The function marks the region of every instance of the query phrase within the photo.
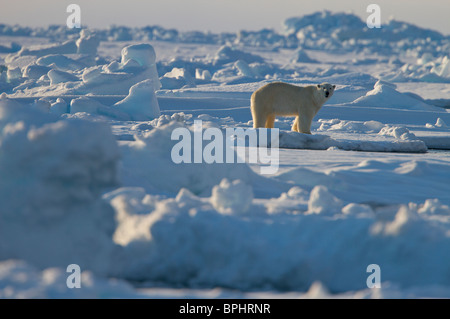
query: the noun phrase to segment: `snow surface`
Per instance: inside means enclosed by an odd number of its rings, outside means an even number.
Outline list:
[[[449,37],[392,19],[380,29],[368,29],[356,15],[322,12],[285,20],[283,34],[270,30],[221,34],[169,30],[155,26],[140,28],[114,26],[104,30],[70,30],[65,27],[34,28],[0,25],[0,227],[0,298],[395,298],[450,297],[449,261],[450,199],[450,108]],[[176,128],[195,136],[194,121],[202,120],[203,126],[224,133],[231,127],[252,131],[249,97],[259,87],[274,80],[300,85],[327,82],[337,85],[336,92],[313,119],[312,136],[290,131],[294,118],[277,118],[274,126],[280,130],[278,172],[261,176],[262,159],[256,163],[174,163],[170,154],[178,141],[171,138]],[[68,289],[66,266],[75,263],[81,266],[81,289]],[[381,289],[367,288],[367,266],[375,263],[381,267]],[[237,155],[252,150],[246,141],[236,151]],[[202,151],[210,141],[203,141]]]

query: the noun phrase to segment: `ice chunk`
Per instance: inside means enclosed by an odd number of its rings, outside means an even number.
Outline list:
[[[439,128],[447,127],[446,122],[445,124],[444,120],[441,119],[443,118],[438,118],[435,124],[436,127],[441,127]]]
[[[325,285],[318,281],[312,283],[309,289],[306,294],[305,298],[312,299],[329,299],[332,295],[329,291]]]
[[[160,116],[160,111],[158,101],[155,94],[154,89],[154,84],[152,80],[148,79],[138,83],[134,85],[130,88],[128,96],[114,105],[117,109],[125,113],[129,114],[132,120],[146,120],[153,119]]]
[[[450,78],[450,58],[447,56],[445,56],[442,61],[438,69],[437,70],[437,74],[442,77],[446,78]]]
[[[172,71],[169,72],[164,75],[166,77],[179,79],[182,78],[186,79],[188,81],[192,81],[192,77],[188,71],[186,69],[182,68],[173,68]]]
[[[339,119],[326,120],[318,119],[321,125],[317,131],[341,131],[345,132],[366,133],[378,133],[385,125],[380,122],[376,121],[369,121],[363,122],[355,121],[337,120]]]
[[[202,70],[198,68],[196,70],[195,78],[199,80],[208,81],[210,81],[212,78],[211,74],[209,70]]]
[[[433,59],[433,55],[431,53],[427,52],[426,52],[417,60],[417,64],[422,65],[427,64],[427,63],[432,61]]]
[[[61,98],[57,98],[56,102],[52,104],[51,103],[50,112],[52,113],[61,115],[62,114],[67,113],[69,112],[69,108],[67,103]]]
[[[51,106],[50,102],[47,99],[43,98],[39,98],[41,99],[37,99],[32,103],[31,107],[39,110],[45,112],[49,112]]]
[[[434,125],[430,123],[426,123],[426,125],[424,125],[428,128],[446,128],[447,126],[447,125],[442,118],[437,118],[436,123]]]
[[[390,136],[404,140],[417,140],[417,137],[406,128],[402,126],[391,126],[387,125],[382,128],[378,134],[381,135],[386,136]]]
[[[142,66],[149,66],[155,64],[156,60],[156,54],[154,48],[149,44],[135,44],[137,45],[132,45],[124,47],[121,52],[122,56],[122,64],[126,63],[128,60],[132,59],[138,62]]]
[[[186,69],[182,68],[173,68],[170,72],[166,73],[160,80],[163,88],[168,89],[178,89],[184,86],[195,86],[195,82],[191,75]]]
[[[112,61],[104,68],[107,72],[111,72],[110,73],[119,71],[120,67],[121,69],[121,65],[120,63],[116,61]]]
[[[363,123],[365,127],[367,127],[370,131],[375,132],[379,132],[384,126],[384,124],[380,122],[371,120],[372,121],[367,121]]]
[[[151,75],[150,79],[152,79],[153,83],[154,91],[161,89],[161,83],[159,82],[159,78],[156,67],[156,54],[154,48],[150,44],[142,43],[144,44],[139,44],[127,46],[122,49],[122,58],[121,63],[124,64],[130,60],[134,60],[139,63],[139,65],[150,69],[149,70]]]
[[[40,57],[42,56],[54,54],[73,54],[77,53],[77,48],[75,40],[67,40],[66,42],[53,44],[40,46],[32,48],[22,48],[18,53],[19,56],[31,55]]]
[[[134,240],[147,240],[151,239],[151,235],[149,231],[149,224],[153,219],[153,217],[147,214],[156,208],[151,195],[146,195],[143,188],[135,187],[128,187],[126,188],[120,188],[106,195],[106,199],[110,200],[117,213],[116,219],[118,220],[118,225],[113,236],[114,242],[121,245],[125,245]]]
[[[105,273],[109,270],[104,261],[109,259],[115,246],[111,239],[115,224],[112,208],[101,200],[101,194],[108,188],[115,186],[118,182],[117,167],[119,156],[117,143],[108,125],[102,123],[78,120],[59,120],[59,117],[1,99],[0,104],[0,199],[2,206],[0,213],[0,243],[8,242],[8,245],[0,245],[0,259],[17,258],[26,260],[39,267],[58,266],[66,267],[75,260],[83,268]]]
[[[295,53],[293,58],[291,60],[292,63],[316,63],[319,62],[315,60],[309,57],[309,56],[304,50],[300,49],[298,49]]]
[[[84,64],[79,62],[64,55],[60,54],[51,54],[53,55],[48,55],[41,57],[40,58],[36,60],[36,64],[44,66],[53,67],[57,67],[58,69],[65,70],[72,70],[72,71],[80,69],[86,66]]]
[[[238,74],[244,76],[250,77],[254,77],[255,75],[254,73],[247,63],[241,60],[237,60],[234,65],[238,70],[239,71]]]
[[[450,207],[447,205],[443,205],[439,200],[439,199],[434,198],[436,199],[427,199],[423,205],[418,209],[418,213],[421,214],[433,214],[446,215],[450,215]]]
[[[142,49],[133,49],[133,46],[126,47],[123,51],[122,64],[115,61],[108,64],[89,67],[84,69],[81,77],[83,82],[69,90],[71,94],[75,94],[79,95],[91,93],[98,94],[128,94],[131,87],[136,84],[147,79],[153,81],[153,87],[152,91],[158,90],[161,86],[155,64],[145,65],[150,61],[154,61],[154,55],[149,58],[149,51],[153,52],[153,48],[146,45],[138,46]]]
[[[142,69],[142,67],[139,62],[133,59],[129,59],[124,63],[119,65],[120,67],[118,71],[124,71],[126,72],[131,70]],[[113,63],[112,67],[114,68],[115,66]]]
[[[145,296],[135,290],[130,284],[125,281],[116,279],[108,279],[102,276],[95,275],[93,272],[81,268],[80,281],[81,289],[69,289],[66,282],[70,273],[67,272],[67,265],[59,268],[55,267],[51,267],[41,270],[30,263],[22,260],[12,259],[0,261],[0,298],[5,299],[46,299],[57,298],[66,299],[75,298],[97,299],[106,298],[140,298]]]
[[[349,204],[342,208],[342,213],[346,215],[363,215],[367,216],[374,215],[374,213],[371,207],[367,205],[352,203]]]
[[[15,42],[11,42],[10,46],[8,47],[9,46],[0,45],[0,53],[14,53],[20,50],[21,49],[21,45]]]
[[[100,43],[100,39],[95,35],[91,33],[88,29],[83,29],[80,33],[80,37],[76,42],[77,49],[77,53],[82,54],[89,54],[94,55],[97,53],[97,49]]]
[[[215,209],[220,212],[224,214],[242,214],[247,212],[252,202],[253,198],[253,194],[251,186],[247,185],[240,180],[236,180],[231,182],[227,179],[223,179],[220,184],[213,187],[212,191],[211,202]]]
[[[102,67],[100,66],[94,66],[96,67],[85,68],[82,74],[82,78],[83,82],[91,84],[101,84],[102,82],[101,73],[102,75]]]
[[[322,135],[314,134],[315,135],[304,134],[292,131],[280,131],[279,140],[279,146],[285,148],[303,148],[320,149],[325,150],[332,146],[336,146],[337,141],[333,139],[326,135]]]
[[[120,120],[129,120],[130,118],[128,114],[117,109],[116,108],[107,106],[91,98],[85,97],[78,97],[80,98],[73,99],[70,104],[70,114],[82,113],[86,113],[93,114],[102,115],[114,118]]]
[[[15,101],[8,98],[8,94],[4,92],[3,91],[0,95],[0,107],[4,108],[3,109],[2,111],[4,112],[10,108],[18,107],[22,107],[21,104]],[[0,115],[0,120],[2,116],[4,116],[1,112]]]
[[[17,68],[8,68],[7,73],[8,82],[9,81],[13,81],[21,78],[22,76],[22,72],[19,67],[15,67]]]
[[[311,192],[310,197],[308,204],[308,209],[307,214],[321,214],[332,215],[340,212],[343,205],[342,201],[337,198],[331,194],[325,186],[320,185],[313,188]]]
[[[98,114],[98,110],[104,108],[106,108],[106,106],[97,101],[92,99],[88,97],[78,97],[80,98],[73,99],[71,100],[70,105],[70,113],[72,114],[80,112],[84,112],[94,114]]]
[[[411,229],[411,227],[418,218],[417,213],[406,206],[402,205],[396,214],[394,220],[383,223],[383,222],[378,223],[373,225],[372,230],[373,234],[381,234],[389,236],[396,237],[400,235],[403,235],[408,232],[408,228]]]
[[[421,100],[404,93],[398,92],[395,88],[388,84],[378,81],[375,85],[373,90],[369,91],[366,95],[359,98],[352,102],[351,105],[362,106],[366,106],[388,108],[396,108],[418,110],[441,111],[443,109],[426,103]]]
[[[50,80],[50,84],[52,85],[60,83],[77,81],[81,80],[78,77],[71,73],[58,70],[54,69],[51,69],[47,74]]]
[[[22,72],[23,76],[32,79],[39,79],[42,75],[46,75],[52,68],[50,67],[34,64],[36,63],[32,63],[28,65],[22,70]]]
[[[181,188],[175,199],[177,203],[179,203],[180,207],[187,208],[193,208],[198,207],[198,206],[203,204],[203,203],[200,198],[187,189],[185,188]]]
[[[236,61],[241,60],[249,64],[255,62],[264,62],[263,58],[259,56],[244,52],[235,48],[225,45],[220,48],[217,52],[214,58],[214,64],[223,64]]]

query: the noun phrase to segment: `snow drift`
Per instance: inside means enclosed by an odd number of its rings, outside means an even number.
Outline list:
[[[171,156],[173,148],[178,142],[177,138],[172,139],[172,132],[178,128],[186,128],[193,134],[192,128],[183,123],[183,118],[172,120],[168,123],[154,128],[150,126],[150,130],[134,136],[136,142],[121,145],[123,157],[122,173],[124,185],[142,187],[151,193],[176,195],[182,187],[197,195],[210,195],[213,186],[218,185],[223,178],[230,180],[241,179],[244,183],[251,184],[260,181],[260,186],[256,187],[255,192],[260,196],[266,196],[271,186],[273,192],[284,188],[280,185],[254,173],[246,163],[216,163],[208,164],[204,162],[200,163],[175,163]],[[136,171],[134,167],[141,167],[142,169]]]
[[[420,100],[403,93],[398,92],[393,86],[388,83],[383,83],[382,81],[378,81],[375,85],[373,90],[368,92],[365,96],[359,98],[352,102],[351,105],[359,106],[378,107],[382,107],[397,108],[415,110],[442,111],[442,108],[430,105]]]
[[[247,215],[222,213],[202,199],[182,191],[176,198],[160,201],[149,195],[136,197],[136,191],[121,192],[111,197],[113,205],[122,217],[120,224],[124,233],[135,235],[121,242],[126,252],[135,258],[131,261],[131,271],[125,271],[124,276],[131,279],[158,281],[191,287],[210,286],[220,286],[244,290],[253,289],[306,290],[316,280],[321,282],[333,292],[363,289],[366,285],[366,267],[375,261],[383,268],[382,281],[393,281],[405,287],[413,287],[419,285],[448,285],[447,270],[448,258],[442,259],[442,252],[448,251],[447,222],[443,228],[433,222],[434,217],[433,210],[445,218],[450,212],[449,208],[437,202],[428,201],[421,205],[413,204],[385,209],[383,219],[376,218],[372,210],[364,205],[345,206],[322,185],[312,190],[308,204],[309,210],[292,215],[283,213],[267,215],[264,207],[253,202],[250,208],[252,218],[250,223]]]
[[[106,273],[109,266],[103,262],[112,253],[114,246],[110,239],[115,224],[113,211],[109,205],[100,199],[102,192],[118,184],[117,167],[119,155],[117,145],[109,127],[104,124],[78,120],[60,120],[56,117],[15,103],[3,97],[0,101],[0,199],[2,204],[0,211],[0,259],[17,258],[26,260],[40,267],[53,266],[66,266],[76,260],[80,265],[100,273]]]

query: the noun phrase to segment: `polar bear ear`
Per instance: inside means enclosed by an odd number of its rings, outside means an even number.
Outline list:
[[[319,88],[321,88],[321,85],[319,84],[316,86]]]

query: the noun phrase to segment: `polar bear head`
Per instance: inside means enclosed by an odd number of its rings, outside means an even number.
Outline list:
[[[336,86],[328,83],[322,83],[317,85],[317,89],[322,93],[323,93],[323,97],[326,99],[330,98],[333,94]]]

